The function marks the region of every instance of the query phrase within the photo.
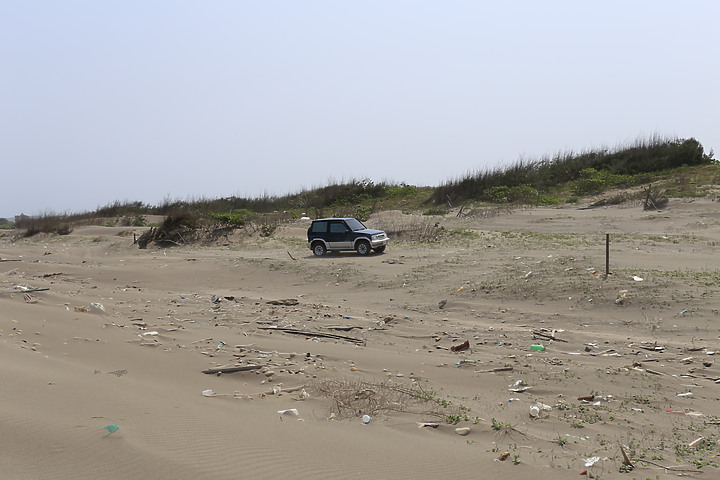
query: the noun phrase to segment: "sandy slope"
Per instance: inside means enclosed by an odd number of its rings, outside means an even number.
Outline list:
[[[0,238],[0,258],[0,273],[0,290],[49,288],[28,294],[0,294],[0,445],[3,479],[258,478],[575,478],[585,470],[594,478],[717,478],[719,372],[714,351],[720,351],[719,203],[700,200],[691,203],[674,200],[664,212],[648,213],[635,206],[588,210],[546,208],[522,210],[495,216],[441,220],[450,233],[441,244],[393,243],[383,255],[337,254],[315,259],[304,246],[304,223],[281,229],[272,240],[231,238],[225,246],[137,250],[127,229],[84,227],[65,237],[22,239]],[[397,222],[425,221],[389,212],[371,219],[371,224],[389,229]],[[209,367],[259,365],[260,369],[218,375],[200,373]],[[611,233],[611,276],[605,279],[605,233]],[[621,445],[631,458],[636,470],[623,475]],[[533,419],[529,409],[539,402],[549,407]],[[278,410],[296,408],[300,416],[278,415]],[[298,304],[272,305],[268,301],[289,299]],[[121,428],[103,439],[110,423]],[[440,426],[419,428],[417,422],[437,422]],[[467,339],[470,349],[451,351]],[[546,351],[531,351],[531,344],[544,344]],[[454,431],[469,426],[467,437]],[[600,457],[588,468],[587,458]]]

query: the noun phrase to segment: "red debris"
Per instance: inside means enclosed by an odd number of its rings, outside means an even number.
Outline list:
[[[451,351],[456,352],[462,351],[470,348],[470,344],[468,340],[467,339],[464,343],[454,346],[451,347]]]

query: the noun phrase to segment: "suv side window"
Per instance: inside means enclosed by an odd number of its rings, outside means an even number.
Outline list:
[[[340,222],[334,222],[330,223],[330,232],[333,233],[344,233],[348,230],[344,223]]]
[[[311,231],[313,232],[311,233],[327,233],[328,222],[313,222]]]

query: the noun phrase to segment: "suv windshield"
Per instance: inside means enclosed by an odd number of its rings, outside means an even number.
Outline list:
[[[350,229],[354,231],[366,229],[366,228],[361,222],[356,219],[352,218],[350,218],[345,220]]]

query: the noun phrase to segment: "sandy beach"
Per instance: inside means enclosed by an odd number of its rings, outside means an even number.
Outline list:
[[[225,479],[254,478],[333,479],[472,478],[552,480],[578,478],[626,479],[717,478],[720,473],[720,364],[720,203],[708,199],[676,200],[663,211],[646,212],[637,204],[583,210],[576,207],[516,209],[489,216],[433,217],[446,231],[443,241],[426,244],[392,240],[386,252],[362,257],[350,252],[315,258],[304,242],[308,220],[281,226],[270,239],[236,234],[212,245],[138,249],[132,238],[145,228],[78,226],[70,235],[17,238],[10,232],[0,233],[0,442],[2,479]],[[365,223],[388,230],[399,222],[428,222],[426,217],[384,211]],[[610,235],[610,275],[606,275],[606,234]]]

